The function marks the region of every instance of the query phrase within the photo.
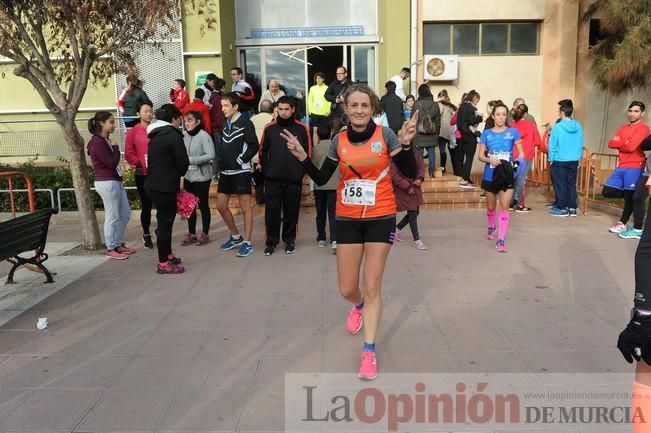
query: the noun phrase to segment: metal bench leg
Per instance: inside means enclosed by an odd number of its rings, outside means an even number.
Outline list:
[[[42,270],[45,275],[47,279],[45,283],[54,283],[54,281],[52,275],[48,269],[40,262],[36,262],[36,266]]]
[[[20,265],[20,263],[18,262],[14,262],[9,260],[13,265],[7,277],[5,284],[15,284],[14,278],[14,274],[16,270]]]

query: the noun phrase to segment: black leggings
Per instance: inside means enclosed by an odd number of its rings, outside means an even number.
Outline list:
[[[635,254],[635,292],[634,303],[636,307],[646,309],[651,309],[651,204],[647,211],[646,224]]]
[[[461,167],[461,171],[460,175],[465,181],[469,181],[471,173],[475,155],[477,147],[477,140],[474,135],[464,134],[459,145],[462,149],[456,149],[460,152],[459,159],[463,161]]]
[[[159,259],[161,263],[168,261],[169,257],[173,255],[171,246],[171,242],[173,225],[175,219],[177,206],[176,201],[176,192],[162,192],[148,189],[147,193],[156,207],[157,211],[157,247]]]
[[[440,166],[444,171],[447,163],[447,157],[446,148],[449,144],[449,140],[443,137],[439,136],[438,138],[440,153]]]
[[[211,215],[209,205],[209,190],[211,182],[210,180],[201,182],[191,182],[186,179],[185,178],[183,184],[185,190],[197,196],[199,199],[198,207],[201,213],[202,225],[202,232],[208,235],[211,221]],[[188,219],[188,230],[190,234],[196,234],[197,213],[195,209]]]
[[[639,230],[643,229],[645,206],[645,202],[649,196],[648,192],[648,188],[646,187],[646,183],[649,177],[642,175],[638,181],[633,197],[633,208],[634,228]]]
[[[627,223],[630,217],[633,212],[633,199],[635,192],[634,190],[624,190],[605,185],[602,191],[602,195],[607,198],[624,198],[624,206],[620,220],[623,224]]]
[[[144,184],[146,179],[146,175],[135,175],[136,187],[140,198],[141,206],[141,213],[140,218],[143,231],[146,235],[150,233],[152,202],[144,188]]]
[[[397,225],[397,228],[401,230],[403,228],[409,223],[410,227],[414,241],[416,241],[420,239],[419,233],[418,229],[417,218],[419,214],[419,209],[407,211],[407,213],[401,220]]]

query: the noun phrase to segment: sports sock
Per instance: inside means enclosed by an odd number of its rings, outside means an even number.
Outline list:
[[[364,301],[362,301],[359,305],[355,305],[355,308],[359,310],[362,310],[364,306]]]
[[[488,223],[488,227],[490,228],[494,228],[496,227],[495,222],[496,211],[493,209],[494,210],[487,209],[486,212]]]
[[[368,352],[374,352],[376,351],[375,347],[375,343],[370,343],[364,342],[363,349],[363,351]]]
[[[499,211],[498,237],[499,241],[504,241],[507,233],[510,220],[510,213],[507,211]]]

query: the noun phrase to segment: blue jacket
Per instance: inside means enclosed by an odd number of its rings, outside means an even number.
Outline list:
[[[561,121],[556,124],[551,131],[549,144],[548,157],[549,161],[554,162],[564,162],[577,161],[581,160],[583,154],[584,134],[580,124],[574,119],[569,118]]]

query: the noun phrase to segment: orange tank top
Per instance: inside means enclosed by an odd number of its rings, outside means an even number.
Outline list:
[[[382,126],[377,125],[373,136],[365,143],[361,145],[353,145],[349,140],[345,132],[339,133],[337,152],[340,163],[341,178],[337,190],[336,215],[340,217],[360,219],[388,216],[396,213],[396,204],[390,172],[390,158],[388,145],[384,140]]]

